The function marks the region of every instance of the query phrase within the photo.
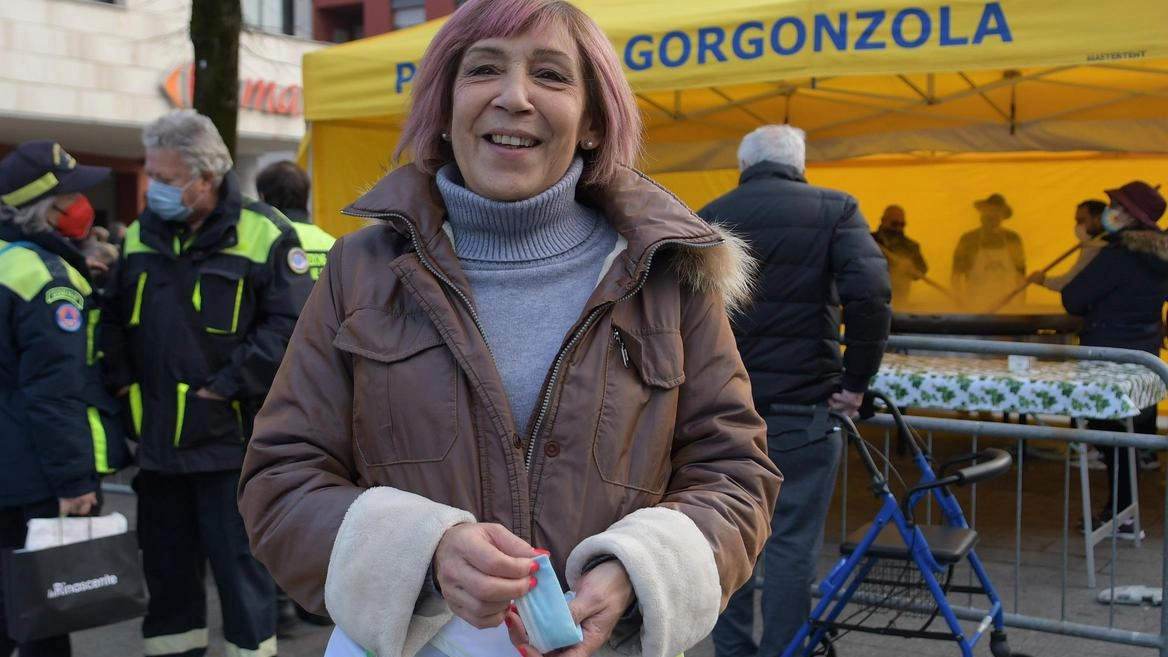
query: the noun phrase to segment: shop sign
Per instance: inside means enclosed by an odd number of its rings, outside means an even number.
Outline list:
[[[240,109],[287,116],[298,117],[303,114],[301,86],[296,84],[284,85],[268,80],[254,78],[240,80],[240,92],[239,105]],[[177,66],[167,73],[162,83],[163,92],[175,108],[189,108],[193,107],[194,83],[194,63],[185,63]]]

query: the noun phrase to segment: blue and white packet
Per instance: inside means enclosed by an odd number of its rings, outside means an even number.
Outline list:
[[[534,559],[540,567],[535,574],[537,586],[515,602],[527,633],[530,644],[542,653],[580,643],[583,639],[582,628],[572,618],[568,603],[575,595],[570,592],[565,594],[560,588],[558,579],[551,564],[549,556],[545,554],[539,554]]]

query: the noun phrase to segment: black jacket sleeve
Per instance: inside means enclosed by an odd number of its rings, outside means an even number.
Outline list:
[[[891,285],[887,262],[871,235],[854,199],[849,199],[836,225],[831,244],[831,266],[843,311],[846,339],[842,388],[855,392],[866,392],[870,380],[879,369],[891,324]]]
[[[124,271],[124,253],[119,260],[110,287],[110,293],[103,299],[101,319],[101,349],[104,354],[102,361],[103,378],[107,389],[115,393],[121,388],[134,383],[134,376],[130,362],[127,333],[124,324],[124,304],[133,303],[133,299],[128,300],[123,297],[124,284],[121,279]]]
[[[43,292],[29,301],[18,305],[12,319],[17,350],[20,354],[17,397],[26,414],[28,429],[43,472],[60,498],[76,497],[96,490],[98,485],[92,441],[83,394],[86,365],[87,318],[85,310],[63,300],[47,303]],[[56,278],[45,287],[73,287],[67,279]]]
[[[312,288],[312,280],[308,273],[295,273],[288,263],[288,252],[294,248],[300,248],[300,242],[292,228],[284,225],[281,237],[273,244],[268,258],[257,276],[258,307],[256,320],[248,336],[235,350],[228,364],[213,376],[207,385],[209,389],[228,398],[241,399],[262,398],[267,394],[283,356],[301,310]]]
[[[1062,303],[1067,312],[1073,315],[1083,316],[1097,303],[1108,295],[1117,287],[1124,283],[1112,275],[1108,275],[1107,272],[1114,272],[1116,265],[1114,261],[1119,254],[1116,248],[1104,248],[1083,270],[1064,286],[1061,292]]]

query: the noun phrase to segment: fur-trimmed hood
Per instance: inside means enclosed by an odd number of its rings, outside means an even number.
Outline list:
[[[1147,254],[1155,259],[1168,264],[1168,233],[1154,229],[1138,229],[1136,230],[1126,230],[1119,233],[1117,240],[1123,247],[1135,253]]]
[[[711,224],[699,217],[671,192],[634,168],[622,168],[607,185],[578,188],[577,200],[599,210],[627,242],[628,256],[635,265],[635,275],[641,275],[658,255],[666,257],[685,285],[696,291],[718,291],[730,313],[741,311],[751,300],[758,265],[745,242],[725,229]],[[347,214],[382,221],[388,221],[405,234],[408,229],[391,220],[394,214],[414,222],[421,238],[427,242],[441,234],[445,215],[445,205],[432,176],[411,165],[393,171],[343,211]],[[418,194],[418,189],[428,189],[428,194]]]
[[[740,314],[752,302],[756,288],[759,262],[751,253],[748,243],[725,226],[717,224],[710,225],[724,243],[716,249],[687,249],[681,248],[672,250],[670,263],[673,270],[677,272],[683,283],[695,291],[704,292],[715,290],[721,294],[728,312],[732,315]]]

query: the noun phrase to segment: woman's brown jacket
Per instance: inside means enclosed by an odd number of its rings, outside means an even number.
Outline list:
[[[672,656],[705,636],[728,596],[746,580],[765,541],[782,476],[766,456],[764,425],[752,406],[749,380],[736,349],[725,306],[746,301],[751,263],[740,244],[695,216],[669,193],[634,170],[623,170],[612,183],[579,199],[601,211],[621,237],[605,272],[558,353],[531,417],[514,419],[490,351],[477,322],[474,299],[444,225],[444,207],[431,177],[410,166],[390,174],[346,211],[378,222],[338,241],[304,310],[248,447],[238,502],[256,554],[287,592],[313,612],[327,611],[353,639],[380,655],[412,655],[450,616],[438,597],[426,593],[424,575],[438,540],[448,526],[469,521],[500,523],[536,547],[550,550],[557,572],[570,585],[588,560],[602,554],[615,554],[630,573],[644,619],[640,632],[625,638],[623,653]]]

